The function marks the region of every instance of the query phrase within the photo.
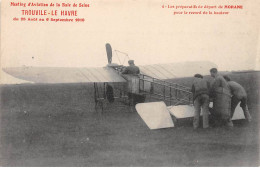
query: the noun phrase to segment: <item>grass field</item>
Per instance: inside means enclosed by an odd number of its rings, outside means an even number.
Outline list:
[[[103,114],[95,112],[93,97],[93,84],[79,84],[35,85],[31,84],[11,85],[2,85],[1,90],[0,149],[0,165],[3,166],[259,166],[259,90],[259,78],[259,73],[244,75],[249,83],[245,84],[245,79],[241,79],[241,75],[233,75],[231,76],[245,86],[249,95],[249,109],[254,119],[252,123],[248,124],[244,120],[236,121],[234,129],[227,129],[224,127],[218,127],[206,130],[200,129],[197,131],[193,131],[191,119],[179,121],[175,128],[155,130],[149,130],[138,114],[133,110],[119,102],[106,106]]]

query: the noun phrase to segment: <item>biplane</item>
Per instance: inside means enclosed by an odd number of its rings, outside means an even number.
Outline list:
[[[139,114],[141,115],[145,106],[148,110],[143,113],[151,112],[157,108],[151,110],[151,105],[155,107],[158,101],[163,101],[164,104],[159,103],[158,108],[167,106],[168,112],[178,118],[192,117],[189,105],[192,105],[192,96],[189,86],[185,86],[174,82],[175,79],[186,77],[191,81],[194,74],[199,73],[203,75],[208,75],[210,68],[217,67],[214,63],[207,61],[195,62],[175,63],[163,64],[145,65],[139,66],[140,70],[140,74],[136,75],[125,75],[121,74],[121,71],[125,66],[114,63],[112,63],[112,58],[113,52],[110,44],[106,43],[106,48],[108,64],[104,67],[92,68],[80,68],[46,67],[22,67],[2,68],[5,72],[17,78],[36,83],[45,83],[49,84],[64,83],[93,83],[94,87],[94,94],[95,106],[96,108],[101,107],[103,112],[103,103],[106,101],[113,102],[114,100],[121,99],[128,100],[128,105],[146,102],[147,103],[152,103],[148,107],[143,105],[138,104],[136,108]],[[184,110],[178,111],[172,111],[173,107],[178,105],[185,106]],[[155,128],[164,128],[168,126],[161,126],[159,121],[159,125],[155,125]],[[169,127],[173,127],[170,122]],[[155,129],[152,126],[151,129]]]

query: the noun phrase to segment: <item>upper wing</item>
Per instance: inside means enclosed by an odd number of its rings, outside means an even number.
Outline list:
[[[15,67],[11,68],[4,68],[3,70],[7,73],[17,78],[37,83],[69,83],[92,82],[125,82],[125,79],[118,75],[114,69],[109,67],[89,68],[61,68],[63,67],[58,68],[52,67]],[[146,75],[160,79],[169,79],[183,77],[190,77],[197,73],[204,75],[209,73],[210,68],[216,67],[216,64],[206,61],[204,62],[186,62],[182,63],[160,64],[140,66],[141,73]]]
[[[207,61],[195,61],[193,62],[174,63],[166,64],[161,64],[149,65],[139,66],[141,73],[158,79],[168,79],[184,77],[191,77],[198,73],[198,74],[207,75],[209,74],[209,70],[214,67],[218,67],[214,63]]]
[[[11,68],[4,68],[3,70],[7,73],[17,78],[37,83],[70,83],[91,82],[125,82],[125,80],[119,75],[113,69],[108,67],[90,68],[71,68],[39,67],[15,67]]]

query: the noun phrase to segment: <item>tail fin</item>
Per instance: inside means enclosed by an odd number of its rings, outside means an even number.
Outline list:
[[[104,46],[106,46],[106,50],[107,54],[108,64],[111,64],[112,62],[112,49],[110,44],[108,43]]]

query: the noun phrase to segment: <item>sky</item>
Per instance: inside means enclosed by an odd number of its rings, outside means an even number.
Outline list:
[[[230,1],[224,0],[142,0],[83,0],[74,1],[68,0],[59,1],[55,0],[35,0],[32,2],[66,2],[71,3],[75,2],[90,3],[90,8],[77,8],[79,17],[84,17],[86,20],[82,23],[29,22],[17,22],[12,21],[13,17],[21,16],[21,11],[24,7],[10,7],[10,0],[2,0],[1,19],[1,67],[20,67],[24,66],[45,67],[101,67],[107,64],[105,44],[110,43],[113,50],[118,50],[128,54],[129,58],[134,60],[137,65],[207,60],[217,64],[220,70],[236,70],[259,69],[259,58],[260,54],[259,41],[259,14],[258,14],[260,3],[256,0],[234,0]],[[173,9],[168,9],[162,8],[162,5],[221,5],[225,4],[232,5],[243,4],[244,10],[229,10],[230,15],[173,15]],[[122,64],[127,64],[127,59],[123,62],[125,55],[113,51],[113,62],[119,63],[117,55],[118,55]],[[23,2],[26,0],[13,0],[13,2]],[[43,9],[40,7],[36,7],[32,9]]]

